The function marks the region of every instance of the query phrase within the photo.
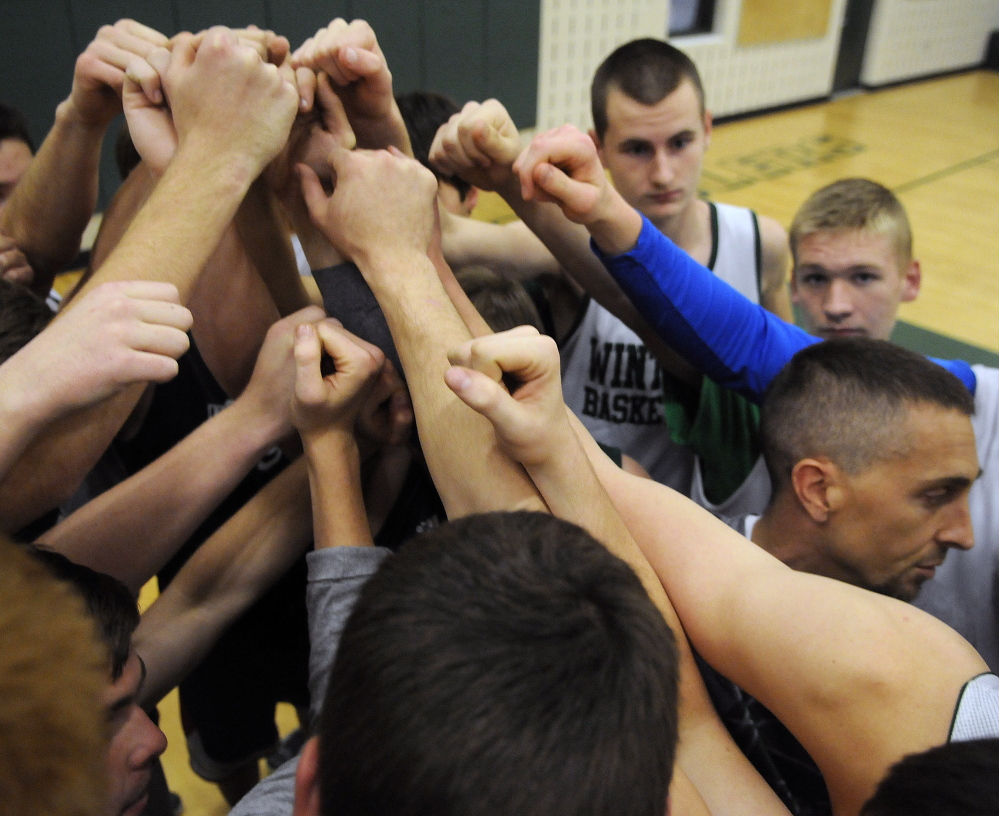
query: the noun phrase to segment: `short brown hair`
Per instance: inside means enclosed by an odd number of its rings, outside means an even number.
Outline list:
[[[696,66],[686,54],[664,41],[651,38],[633,40],[617,48],[598,67],[591,85],[591,112],[597,137],[602,141],[608,127],[607,110],[607,98],[611,87],[616,88],[633,100],[648,106],[655,105],[678,88],[683,80],[690,80],[696,92],[702,116],[705,108],[703,87]]]
[[[835,338],[810,345],[796,353],[767,388],[761,409],[760,430],[762,451],[776,494],[789,484],[794,466],[805,458],[825,456],[846,472],[856,474],[876,463],[909,450],[902,423],[912,406],[929,405],[971,416],[974,412],[974,398],[957,376],[923,356],[880,339],[859,338]]]
[[[523,325],[532,325],[542,332],[544,328],[536,306],[524,286],[518,281],[503,277],[488,267],[481,265],[470,265],[455,271],[455,277],[473,305],[494,332],[501,332]]]
[[[86,615],[83,604],[70,587],[52,577],[45,566],[6,540],[0,540],[0,700],[0,815],[14,816],[92,816],[103,811],[106,785],[105,760],[108,736],[101,694],[108,684],[107,654],[99,645],[92,620]]]
[[[863,178],[847,178],[831,183],[812,194],[801,206],[793,219],[789,233],[790,248],[796,264],[798,242],[805,236],[819,232],[857,230],[889,236],[892,240],[900,262],[905,266],[912,258],[912,235],[907,215],[901,203],[889,189],[874,181]]]

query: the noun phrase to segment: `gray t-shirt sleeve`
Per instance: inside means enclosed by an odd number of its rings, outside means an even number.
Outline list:
[[[315,551],[307,554],[308,574],[307,601],[311,647],[309,688],[312,701],[311,714],[314,718],[324,697],[330,668],[347,618],[354,606],[362,586],[373,575],[390,551],[383,548],[366,547],[337,547]],[[297,755],[259,783],[230,811],[230,816],[291,816],[294,804],[295,778],[298,761]]]
[[[337,547],[310,552],[307,556],[308,574],[307,598],[310,638],[310,654],[309,685],[311,702],[310,715],[314,719],[318,712],[324,697],[330,669],[346,621],[355,604],[361,588],[391,552],[384,548],[365,546],[361,547]]]

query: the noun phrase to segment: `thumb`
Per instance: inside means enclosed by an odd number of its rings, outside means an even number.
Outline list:
[[[303,197],[313,221],[322,224],[324,211],[328,203],[328,199],[317,175],[307,164],[299,163],[296,167],[300,177]]]
[[[321,401],[324,393],[323,380],[320,367],[321,357],[320,339],[314,325],[305,323],[298,326],[295,334],[294,355],[296,371],[295,378],[295,396],[298,401],[307,404],[314,404]]]
[[[548,196],[548,200],[552,201],[562,207],[566,214],[586,215],[594,208],[599,198],[600,191],[590,183],[574,180],[559,168],[549,163],[540,163],[534,168],[533,179],[536,188]]]
[[[490,124],[485,122],[479,122],[473,131],[472,135],[475,146],[484,154],[498,164],[509,164],[516,158],[519,152],[519,145],[516,141],[511,145],[511,140],[502,135],[500,131]]]

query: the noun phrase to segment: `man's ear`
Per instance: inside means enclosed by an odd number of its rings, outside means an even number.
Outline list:
[[[830,515],[835,512],[843,505],[845,495],[841,471],[834,463],[824,458],[807,458],[798,462],[792,470],[791,483],[800,505],[816,524],[823,524],[828,521]]]
[[[603,148],[602,142],[593,128],[592,128],[588,130],[588,135],[595,146],[599,157],[602,163],[604,163]]]
[[[304,744],[300,755],[296,772],[293,816],[317,816],[321,813],[320,806],[319,771],[319,749],[317,737],[313,737]]]
[[[703,119],[704,133],[704,146],[706,150],[709,147],[713,125],[713,116],[709,110],[705,110]]]
[[[919,293],[921,282],[921,268],[918,260],[912,259],[903,274],[902,294],[901,299],[902,302],[909,302],[915,300]]]

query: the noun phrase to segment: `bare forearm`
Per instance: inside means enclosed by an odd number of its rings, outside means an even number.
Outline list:
[[[278,580],[307,548],[311,540],[311,517],[305,461],[299,460],[281,473],[242,508],[200,547],[144,616],[133,639],[135,648],[145,659],[148,673],[142,703],[154,704],[196,666],[226,628]]]
[[[83,288],[84,292],[103,281],[141,278],[171,282],[177,286],[183,303],[187,302],[201,269],[218,244],[224,230],[232,220],[252,180],[253,171],[247,162],[214,155],[206,145],[181,148],[142,208],[131,223],[117,247]]]
[[[237,212],[235,223],[240,237],[250,259],[260,274],[282,317],[308,306],[310,301],[299,274],[288,232],[276,200],[262,179],[258,179],[252,186]]]
[[[519,216],[541,240],[578,286],[637,334],[656,357],[662,367],[675,376],[691,383],[699,382],[700,375],[665,343],[645,320],[590,249],[590,231],[584,226],[570,222],[556,205],[522,200],[518,187],[509,187],[503,191],[504,198]],[[614,233],[615,247],[620,243],[627,244],[633,224],[629,222]],[[637,214],[629,208],[628,212],[638,218]]]
[[[71,103],[68,99],[57,108],[54,126],[9,200],[0,227],[0,232],[11,236],[28,258],[36,274],[32,287],[39,295],[46,295],[56,272],[67,265],[77,253],[82,235],[96,207],[100,150],[106,128],[85,125],[75,117]]]
[[[444,373],[449,369],[447,351],[472,338],[442,286],[435,268],[427,256],[415,252],[394,257],[384,256],[373,265],[391,269],[394,275],[372,274],[365,261],[357,262],[382,307],[404,368],[413,401],[422,446],[429,468],[450,518],[488,510],[545,509],[523,469],[499,450],[490,422],[463,404],[444,383]]]
[[[78,562],[116,577],[135,593],[160,569],[278,439],[278,429],[247,411],[239,401],[203,424],[165,454],[121,484],[94,499],[43,536],[42,542]]]
[[[303,437],[308,466],[313,512],[313,533],[316,549],[338,546],[354,546],[373,545],[362,496],[359,453],[352,433],[333,430],[323,434]]]

